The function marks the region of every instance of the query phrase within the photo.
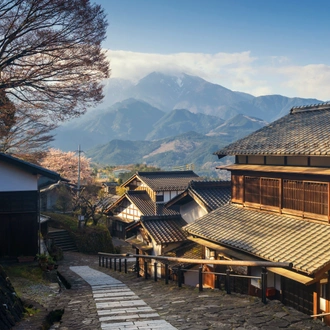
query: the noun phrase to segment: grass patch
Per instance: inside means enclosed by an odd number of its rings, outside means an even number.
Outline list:
[[[24,311],[25,310],[23,314],[25,319],[25,317],[31,317],[39,313],[40,311],[39,309],[32,307],[24,307]]]
[[[43,277],[43,272],[41,268],[37,265],[22,265],[20,264],[18,265],[14,264],[16,265],[4,266],[4,268],[9,278],[14,277],[19,277],[27,279],[33,282],[39,283],[43,283],[44,282]]]

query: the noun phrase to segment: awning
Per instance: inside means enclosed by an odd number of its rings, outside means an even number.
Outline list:
[[[239,252],[233,250],[200,238],[192,237],[194,236],[189,236],[188,239],[193,241],[199,244],[207,247],[213,250],[224,253],[225,255],[241,260],[254,261],[261,260],[243,253]],[[315,282],[313,278],[306,276],[284,268],[276,267],[267,267],[267,270],[277,274],[301,283],[305,285],[309,285]]]
[[[208,241],[207,240],[191,236],[188,236],[188,239],[197,243],[203,246],[205,246],[213,250],[220,252],[229,257],[232,257],[236,259],[250,261],[258,261],[263,260],[257,258],[231,249],[212,242]]]
[[[287,166],[282,166],[262,165],[240,164],[231,164],[233,165],[220,166],[216,167],[217,169],[241,171],[265,172],[269,172],[292,173],[303,174],[324,175],[330,175],[330,168],[314,167]]]
[[[129,243],[135,247],[143,251],[149,251],[153,249],[153,247],[147,245],[143,242],[139,240],[135,237],[131,238],[129,238],[125,240],[125,241]]]
[[[268,270],[274,273],[285,277],[300,283],[305,285],[309,285],[313,283],[314,283],[314,279],[310,277],[294,272],[290,270],[278,267],[267,267],[267,271]]]

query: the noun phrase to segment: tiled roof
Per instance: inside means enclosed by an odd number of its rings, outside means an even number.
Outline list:
[[[148,193],[142,190],[136,190],[132,191],[128,191],[126,194],[127,198],[140,210],[143,215],[175,215],[180,214],[176,211],[166,207],[162,204],[154,203],[148,194]]]
[[[309,106],[297,107],[292,108],[289,114],[243,138],[214,153],[220,158],[229,155],[330,155],[330,103]]]
[[[198,200],[203,203],[209,212],[229,202],[231,195],[231,181],[196,181],[192,180],[189,184],[188,188],[183,192],[172,199],[165,205],[171,207],[181,205],[191,201],[192,200]]]
[[[143,227],[147,230],[152,237],[153,237],[157,244],[167,243],[182,242],[187,240],[187,234],[181,228],[187,224],[180,216],[164,216],[146,217],[142,216],[141,219],[141,223]]]
[[[242,251],[269,261],[282,262],[292,262],[294,269],[311,275],[330,263],[330,226],[326,224],[322,224],[303,220],[298,218],[244,208],[233,204],[227,204],[204,216],[194,222],[184,227],[189,234],[203,238],[218,244]]]
[[[200,182],[196,181],[192,181],[188,189],[191,193],[195,195],[208,206],[210,210],[214,210],[219,207],[229,202],[231,197],[231,182],[227,181],[204,181]]]
[[[155,191],[176,190],[182,190],[186,189],[188,185],[191,180],[198,180],[199,176],[192,171],[162,171],[158,172],[136,172],[137,177],[153,190]]]
[[[138,208],[143,215],[176,215],[180,213],[173,209],[166,207],[162,204],[153,202],[148,193],[144,190],[133,190],[131,191],[127,191],[125,195],[123,195],[116,201],[111,205],[110,205],[106,211],[107,214],[111,215],[117,207],[118,208],[123,201],[128,200]]]

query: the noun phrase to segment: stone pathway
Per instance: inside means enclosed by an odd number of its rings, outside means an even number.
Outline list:
[[[92,288],[93,296],[101,325],[101,329],[122,330],[150,330],[154,329],[171,330],[177,329],[164,320],[160,319],[159,315],[155,310],[150,307],[122,282],[110,276],[86,266],[73,266],[69,268],[86,281]]]

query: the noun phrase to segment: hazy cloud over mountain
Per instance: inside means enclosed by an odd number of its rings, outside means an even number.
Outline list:
[[[256,57],[249,50],[237,53],[218,53],[214,54],[200,53],[175,53],[171,54],[141,53],[117,50],[107,52],[111,60],[113,78],[124,78],[136,82],[150,72],[157,71],[173,74],[184,72],[188,74],[198,76],[210,82],[225,86],[229,89],[249,93],[255,96],[274,94],[279,94],[291,97],[317,98],[326,101],[330,99],[330,65],[314,63],[315,64],[301,65],[293,64],[289,57],[280,56]]]

